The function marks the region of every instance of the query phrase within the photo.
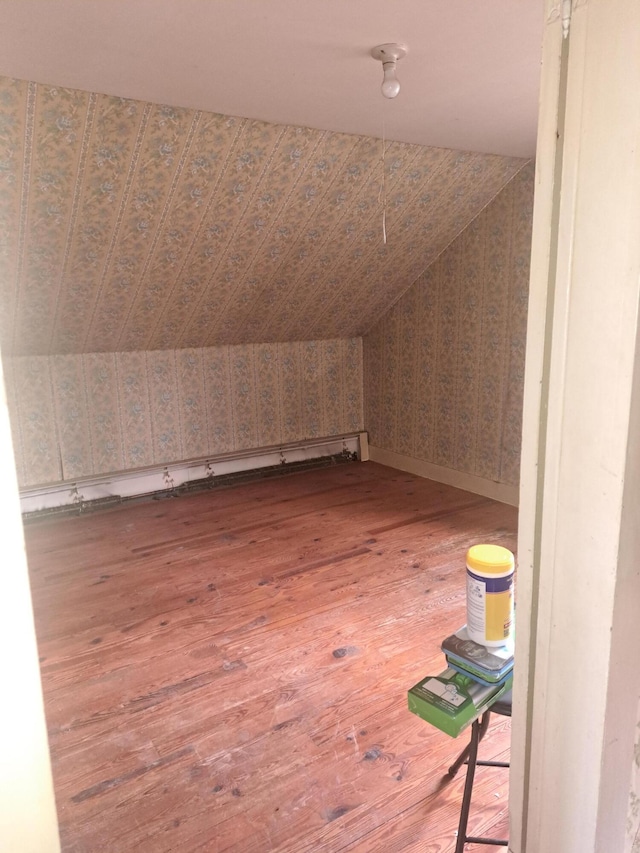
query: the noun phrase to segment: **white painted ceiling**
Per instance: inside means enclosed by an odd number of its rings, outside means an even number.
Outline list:
[[[19,0],[0,0],[0,74],[49,84],[280,123],[375,136],[424,145],[524,157],[534,155],[543,17],[543,0]],[[388,41],[407,42],[410,54],[398,64],[401,94],[392,102],[380,94],[382,67],[370,57],[371,46]]]

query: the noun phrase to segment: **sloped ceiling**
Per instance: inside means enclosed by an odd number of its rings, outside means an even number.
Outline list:
[[[0,78],[0,295],[2,311],[0,337],[5,354],[46,354],[159,349],[358,336],[364,333],[526,162],[522,159],[454,151],[251,120]]]

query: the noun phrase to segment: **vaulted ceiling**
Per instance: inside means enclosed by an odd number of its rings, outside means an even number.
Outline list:
[[[1,341],[6,354],[40,354],[157,349],[356,336],[364,333],[524,164],[524,159],[461,152],[239,118],[0,78],[0,228],[3,238],[0,257]]]

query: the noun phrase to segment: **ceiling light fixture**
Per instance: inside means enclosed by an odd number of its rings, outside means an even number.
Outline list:
[[[372,49],[371,54],[374,59],[382,62],[384,74],[381,89],[383,95],[387,98],[395,98],[398,94],[400,90],[400,84],[396,76],[396,67],[398,60],[402,59],[408,53],[408,48],[405,44],[395,43],[387,43],[376,46]]]

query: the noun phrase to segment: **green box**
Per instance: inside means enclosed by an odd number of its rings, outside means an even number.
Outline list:
[[[454,738],[503,695],[512,688],[512,675],[502,685],[482,684],[470,677],[449,668],[437,676],[427,676],[408,691],[408,704],[409,710]]]

